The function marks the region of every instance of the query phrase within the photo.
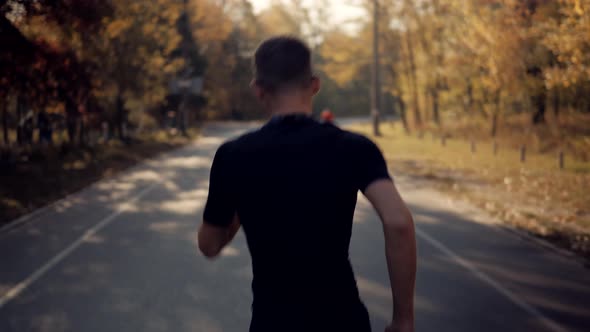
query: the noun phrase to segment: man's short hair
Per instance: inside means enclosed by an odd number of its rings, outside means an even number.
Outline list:
[[[280,91],[286,88],[301,87],[307,86],[312,80],[311,52],[308,46],[298,38],[289,36],[278,36],[265,40],[257,49],[254,56],[254,66],[255,83],[262,88],[272,93]]]

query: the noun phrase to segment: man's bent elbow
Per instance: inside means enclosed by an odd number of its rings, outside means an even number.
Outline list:
[[[221,250],[222,249],[217,246],[211,245],[212,244],[207,244],[206,241],[199,241],[198,245],[199,249],[204,256],[210,259],[213,259],[220,255]]]
[[[197,238],[198,243],[198,247],[202,254],[207,258],[212,259],[218,256],[227,242],[223,240],[226,238],[226,230],[213,226],[209,225],[205,222],[203,222],[198,231]]]
[[[213,240],[212,238],[214,234],[207,234],[205,229],[201,228],[198,233],[197,239],[199,251],[206,257],[210,259],[216,258],[220,253],[222,249],[222,245]]]

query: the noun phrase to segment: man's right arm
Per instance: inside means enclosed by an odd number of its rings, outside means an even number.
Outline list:
[[[378,213],[382,221],[385,238],[386,254],[394,305],[393,324],[385,331],[398,332],[414,332],[414,294],[416,270],[416,245],[414,223],[411,214],[392,181],[388,179],[381,179],[373,182],[364,190],[364,194],[372,204]]]

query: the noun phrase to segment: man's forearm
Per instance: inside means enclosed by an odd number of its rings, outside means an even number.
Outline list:
[[[415,232],[413,222],[408,222],[405,227],[391,227],[385,226],[385,233],[386,255],[391,284],[394,307],[394,321],[406,320],[414,320],[414,294],[416,271],[416,251]],[[411,216],[407,217],[411,220]]]

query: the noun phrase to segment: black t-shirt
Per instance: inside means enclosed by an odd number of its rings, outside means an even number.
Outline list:
[[[237,211],[245,233],[253,264],[253,318],[251,331],[314,331],[337,330],[340,325],[347,331],[366,331],[370,329],[366,310],[360,301],[348,253],[357,194],[377,179],[390,179],[384,158],[375,144],[363,136],[342,130],[330,124],[322,124],[306,116],[292,115],[273,119],[260,129],[225,143],[218,149],[211,168],[209,195],[203,218],[212,225],[228,226]]]

